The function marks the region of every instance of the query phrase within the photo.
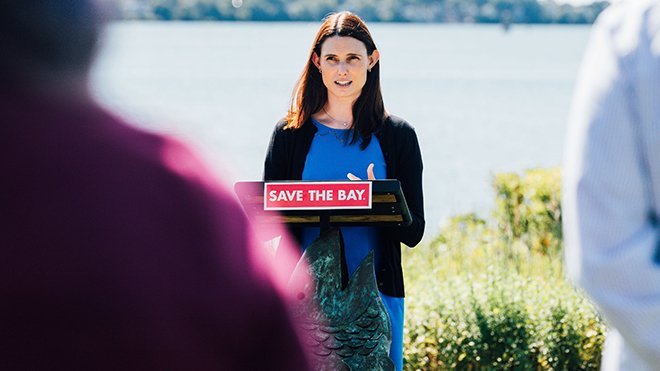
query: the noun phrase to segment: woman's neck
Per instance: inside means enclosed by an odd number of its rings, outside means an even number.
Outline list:
[[[343,101],[335,99],[328,99],[328,100],[321,110],[314,115],[314,118],[320,121],[327,126],[334,127],[332,128],[346,129],[353,126],[353,121],[352,108],[353,102]]]

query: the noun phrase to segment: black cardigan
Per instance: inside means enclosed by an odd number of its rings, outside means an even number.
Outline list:
[[[387,179],[399,179],[412,217],[412,224],[406,227],[380,228],[379,235],[382,243],[380,264],[376,276],[380,291],[389,296],[403,297],[405,293],[402,273],[400,242],[413,247],[421,241],[425,226],[423,205],[422,174],[423,167],[420,148],[414,128],[403,119],[390,115],[375,134],[379,140],[386,164]],[[286,122],[280,121],[276,126],[271,138],[265,161],[264,172],[264,180],[301,180],[307,154],[317,129],[312,123],[306,123],[298,130],[284,129]],[[289,228],[293,235],[300,241],[301,228]]]

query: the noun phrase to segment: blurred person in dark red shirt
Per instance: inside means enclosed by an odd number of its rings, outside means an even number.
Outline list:
[[[87,77],[102,24],[102,13],[92,0],[27,0],[5,3],[0,16],[0,260],[0,369],[58,369],[307,370],[308,364],[287,309],[282,286],[255,242],[243,213],[229,192],[213,179],[195,155],[175,140],[135,129],[97,106],[88,94]]]

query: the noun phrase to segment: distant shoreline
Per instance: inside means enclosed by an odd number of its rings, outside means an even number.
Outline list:
[[[258,20],[218,19],[164,19],[142,18],[114,18],[112,22],[143,22],[166,23],[194,23],[198,22],[219,23],[270,23],[274,24],[281,23],[312,23],[317,24],[318,20]],[[399,24],[404,25],[408,24],[415,25],[483,25],[502,26],[502,23],[494,22],[458,22],[452,21],[434,22],[412,21],[392,21],[376,20],[369,23],[382,24]],[[560,26],[590,26],[594,22],[575,22],[571,23],[551,22],[519,22],[509,24],[512,26],[530,26],[537,25]]]
[[[219,2],[171,0],[167,2],[152,0],[122,0],[115,10],[115,19],[130,20],[193,21],[306,22],[318,22],[328,14],[342,10],[349,10],[358,14],[369,23],[377,22],[400,23],[456,23],[501,24],[505,27],[514,24],[591,24],[602,11],[610,4],[607,0],[579,6],[558,3],[552,0],[532,0],[512,2],[504,2],[493,0],[412,0],[404,4],[394,3],[384,5],[378,0],[366,0],[359,2],[337,0],[329,2],[325,1],[287,2],[271,0],[236,0]]]

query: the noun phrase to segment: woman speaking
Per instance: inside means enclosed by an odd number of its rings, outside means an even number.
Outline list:
[[[374,250],[376,277],[381,297],[388,313],[392,329],[390,356],[397,370],[402,370],[404,307],[404,287],[401,260],[401,242],[413,248],[422,238],[425,224],[423,206],[422,175],[423,164],[417,137],[413,127],[404,120],[390,114],[385,110],[380,87],[380,54],[364,22],[356,15],[349,12],[341,12],[327,16],[317,33],[304,70],[295,87],[290,108],[285,118],[276,125],[265,159],[264,180],[292,180],[399,179],[412,216],[412,224],[405,227],[342,227],[346,264],[350,276],[370,251]],[[291,228],[301,248],[305,250],[319,235],[319,228]]]

